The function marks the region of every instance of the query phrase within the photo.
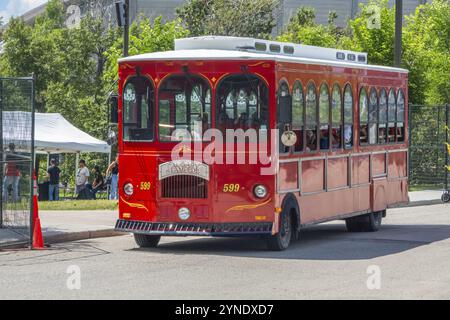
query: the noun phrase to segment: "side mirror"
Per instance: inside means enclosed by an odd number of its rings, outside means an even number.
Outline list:
[[[117,95],[113,94],[111,94],[108,99],[109,113],[109,120],[111,124],[117,124],[118,122],[118,105],[119,99]]]
[[[117,136],[116,132],[112,129],[110,128],[108,132],[107,143],[111,146],[116,144],[117,142]]]

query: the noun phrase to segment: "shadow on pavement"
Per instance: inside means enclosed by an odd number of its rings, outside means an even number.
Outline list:
[[[281,252],[267,251],[264,238],[201,238],[171,241],[169,237],[163,237],[158,247],[153,249],[141,248],[135,248],[130,250],[141,252],[155,252],[163,254],[181,254],[220,255],[224,256],[278,259],[319,260],[364,260],[394,254],[439,241],[450,239],[450,225],[384,225],[378,232],[366,233],[347,233],[344,225],[332,224],[326,224],[302,229],[300,240],[295,241],[287,250]]]

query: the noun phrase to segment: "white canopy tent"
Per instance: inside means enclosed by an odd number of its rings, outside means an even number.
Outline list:
[[[111,147],[105,142],[95,138],[75,127],[69,122],[60,113],[35,113],[35,139],[34,144],[36,153],[73,153],[88,152],[111,153]],[[13,142],[17,145],[16,149],[21,146],[26,148],[30,146],[31,113],[18,111],[2,111],[3,133],[3,140]]]
[[[111,159],[111,147],[105,142],[95,138],[75,127],[69,122],[60,113],[35,113],[35,135],[34,144],[36,153],[47,154],[47,163],[50,154],[63,153],[76,153],[76,170],[78,169],[79,153],[85,152],[108,153]],[[9,143],[14,143],[16,151],[26,150],[29,151],[31,144],[31,113],[20,111],[2,111],[3,141]],[[6,144],[5,148],[9,147]]]

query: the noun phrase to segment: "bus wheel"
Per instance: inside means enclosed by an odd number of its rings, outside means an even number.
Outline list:
[[[346,219],[346,227],[349,232],[373,232],[378,231],[381,225],[382,217],[383,215],[383,211],[379,211],[371,213],[360,216],[353,217]]]
[[[275,235],[271,236],[267,239],[267,243],[269,250],[276,251],[281,251],[287,249],[293,237],[293,229],[294,225],[292,220],[293,218],[291,214],[289,214],[291,210],[283,210],[281,217],[281,221],[280,228],[279,232]]]
[[[142,234],[136,234],[135,232],[134,237],[135,241],[138,246],[144,248],[153,248],[157,246],[160,240],[161,236],[148,235]]]

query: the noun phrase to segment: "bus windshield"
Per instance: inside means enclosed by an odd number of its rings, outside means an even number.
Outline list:
[[[123,137],[124,141],[152,141],[154,138],[154,120],[153,113],[154,89],[149,79],[141,76],[137,76],[129,79],[124,87],[123,94]]]
[[[171,76],[163,81],[159,90],[159,141],[201,140],[205,131],[211,127],[211,90],[209,85],[206,80],[197,76],[188,74]]]
[[[217,104],[216,109],[217,121],[217,128],[225,132],[226,129],[239,129],[248,130],[246,129],[264,130],[268,130],[268,89],[264,82],[254,75],[248,74],[239,74],[229,76],[220,82],[217,91]]]

